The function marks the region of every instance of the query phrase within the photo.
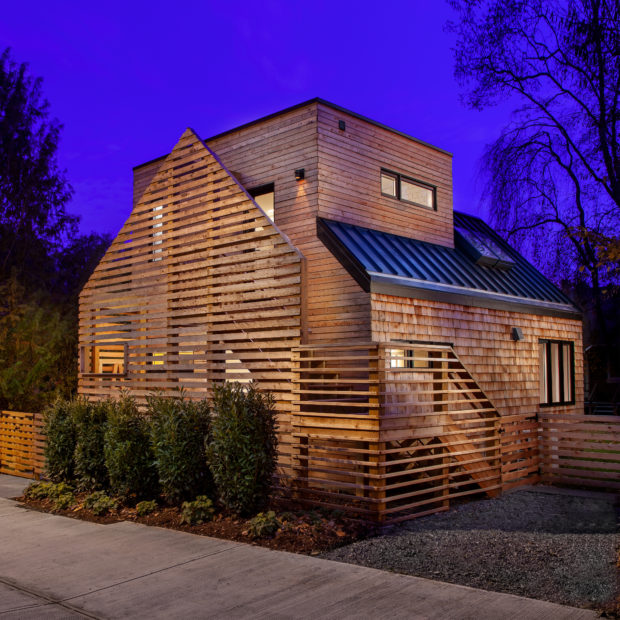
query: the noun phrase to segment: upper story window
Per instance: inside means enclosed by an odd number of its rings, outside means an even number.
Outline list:
[[[249,193],[257,204],[265,213],[273,223],[274,221],[274,183],[263,185],[249,190]]]
[[[389,196],[404,202],[430,209],[436,209],[436,188],[431,185],[391,171],[382,169],[381,174],[381,191],[382,195]]]
[[[574,404],[574,347],[573,342],[549,340],[544,339],[539,341],[539,347],[540,363],[539,367],[540,385],[540,404],[545,406]]]

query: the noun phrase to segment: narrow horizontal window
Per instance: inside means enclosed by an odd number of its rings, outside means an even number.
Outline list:
[[[80,369],[82,374],[109,375],[126,375],[126,369],[127,348],[126,343],[112,343],[82,346],[80,352]]]
[[[381,194],[414,205],[429,209],[436,210],[436,187],[423,182],[388,170],[381,170]]]

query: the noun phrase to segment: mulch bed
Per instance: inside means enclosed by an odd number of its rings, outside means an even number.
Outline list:
[[[138,516],[134,507],[125,505],[117,511],[104,516],[98,516],[82,505],[87,494],[76,494],[77,503],[74,507],[64,510],[55,510],[51,499],[36,500],[22,496],[17,498],[25,507],[36,510],[103,524],[131,521],[148,525],[178,530],[195,534],[258,545],[278,550],[311,555],[318,555],[348,544],[365,537],[370,532],[363,525],[329,513],[303,510],[297,507],[284,511],[278,506],[272,506],[268,509],[275,510],[282,525],[273,537],[252,538],[248,530],[250,521],[224,512],[217,513],[213,520],[199,525],[182,524],[179,507],[160,505],[157,510],[147,516]]]

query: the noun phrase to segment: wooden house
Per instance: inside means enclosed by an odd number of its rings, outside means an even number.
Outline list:
[[[452,157],[448,152],[325,101],[315,99],[204,140],[188,128],[169,154],[134,168],[133,210],[80,296],[80,393],[98,400],[126,387],[140,399],[153,390],[183,389],[188,397],[205,397],[214,381],[255,381],[276,395],[280,426],[280,482],[301,500],[346,508],[363,517],[388,522],[447,508],[452,498],[481,492],[491,494],[535,479],[538,469],[536,417],[542,407],[562,415],[583,410],[582,325],[579,309],[478,218],[452,211]]]

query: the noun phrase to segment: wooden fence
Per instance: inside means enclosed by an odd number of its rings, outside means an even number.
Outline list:
[[[303,346],[296,349],[298,367],[293,416],[294,455],[293,460],[298,496],[302,501],[341,509],[362,518],[391,523],[448,509],[451,500],[472,495],[497,495],[502,490],[502,470],[505,465],[513,472],[514,484],[523,483],[533,465],[530,461],[533,444],[527,442],[512,445],[512,459],[502,460],[501,418],[450,346],[387,344]],[[512,465],[513,461],[527,464]]]
[[[300,346],[295,352],[298,371],[295,383],[293,410],[293,488],[299,501],[339,509],[364,520],[392,523],[448,509],[453,500],[467,496],[496,495],[511,488],[540,482],[620,493],[620,417],[564,415],[547,412],[536,415],[499,416],[451,347],[423,345],[408,351],[397,343],[348,346]],[[39,414],[4,411],[0,412],[0,473],[38,479],[44,470],[42,419]]]
[[[39,478],[43,472],[45,463],[43,453],[45,440],[42,434],[43,421],[41,414],[9,411],[0,411],[0,473],[29,478]]]
[[[620,416],[593,416],[561,415],[546,413],[540,415],[540,452],[542,480],[548,483],[587,487],[607,491],[620,492]]]

